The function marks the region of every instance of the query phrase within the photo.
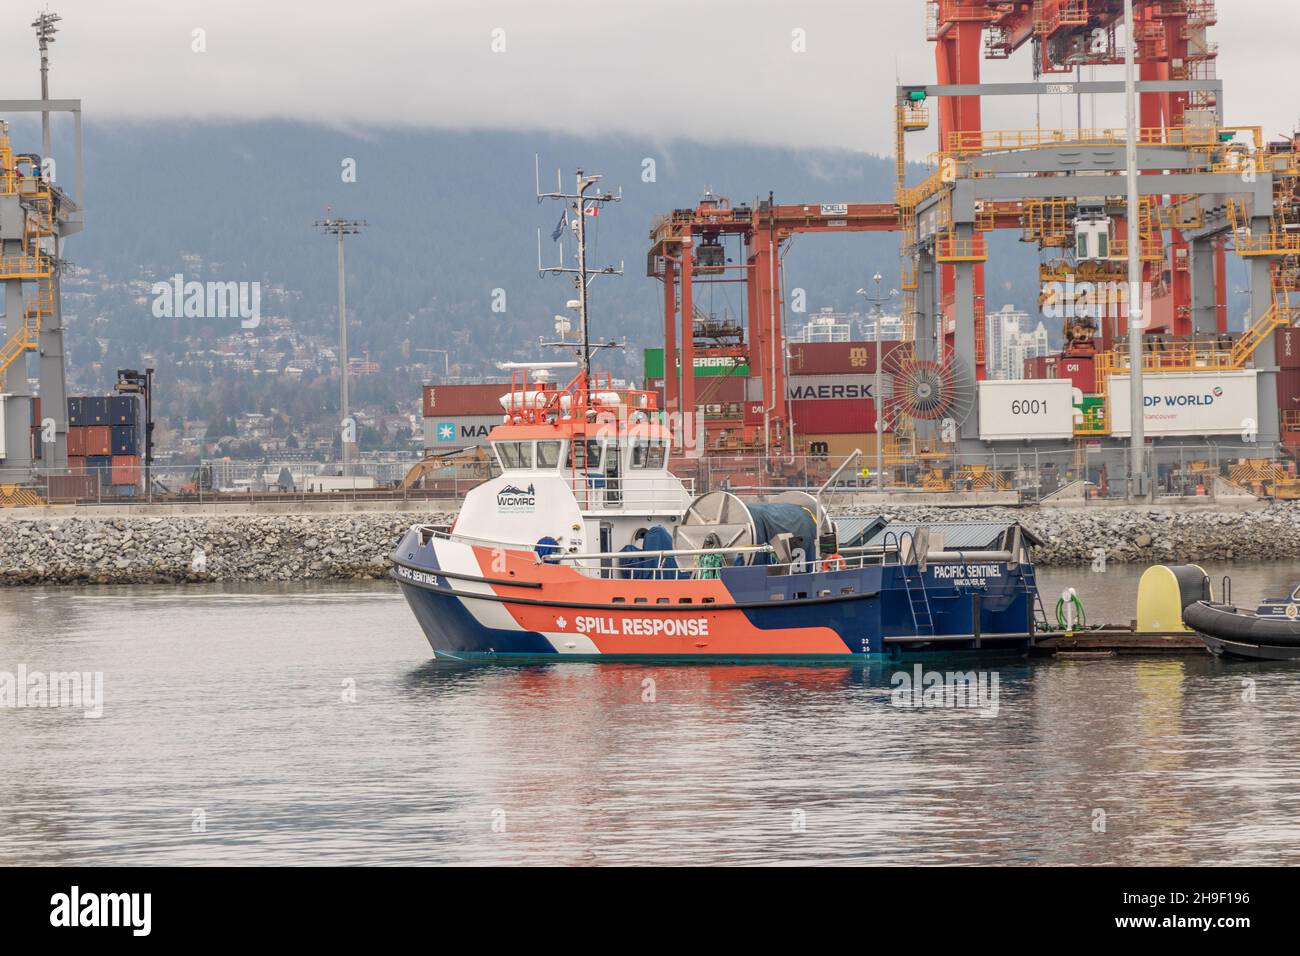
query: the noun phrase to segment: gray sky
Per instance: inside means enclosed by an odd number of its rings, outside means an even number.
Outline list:
[[[236,119],[292,117],[344,127],[410,125],[426,127],[544,129],[578,133],[629,132],[665,140],[681,137],[892,152],[891,92],[897,74],[906,82],[934,81],[933,46],[925,41],[923,0],[402,0],[50,0],[64,20],[52,52],[52,95],[82,98],[88,119]],[[1290,131],[1300,117],[1295,58],[1300,42],[1300,3],[1295,0],[1219,0],[1220,24],[1214,28],[1229,124],[1262,124],[1269,136]],[[34,37],[28,26],[40,4],[6,0],[0,21],[0,96],[35,96],[39,88]],[[1044,126],[1074,125],[1075,101],[1045,96],[1039,100],[1006,100],[986,108],[985,128],[1033,128],[1037,109]],[[1007,63],[984,63],[989,80],[1029,80],[1031,68],[1028,48]],[[1099,124],[1118,123],[1121,99],[1107,96],[1096,106]],[[935,145],[919,133],[908,145],[910,156],[920,158]],[[792,30],[806,31],[806,53],[792,51]],[[206,53],[192,52],[194,29],[206,30]],[[492,50],[496,29],[504,30],[504,53]],[[1114,67],[1097,75],[1119,79],[1123,71]]]

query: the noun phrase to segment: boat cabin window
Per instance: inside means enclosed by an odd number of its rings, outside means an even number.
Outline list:
[[[664,468],[665,452],[665,444],[643,440],[637,440],[632,443],[631,450],[631,469],[660,469]]]
[[[494,443],[503,469],[508,470],[529,469],[533,468],[533,443],[529,441],[500,441]]]
[[[563,441],[538,441],[536,445],[536,463],[538,469],[553,469],[559,466],[561,457]]]
[[[598,440],[577,438],[573,441],[568,465],[580,471],[589,468],[599,470],[601,463],[601,444]]]

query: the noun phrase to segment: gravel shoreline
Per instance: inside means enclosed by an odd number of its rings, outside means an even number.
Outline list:
[[[8,517],[0,522],[0,585],[87,583],[172,583],[192,581],[264,581],[376,579],[387,574],[387,558],[400,534],[413,523],[447,523],[451,514],[376,513],[333,514],[66,518]],[[1089,564],[1102,554],[1113,562],[1176,563],[1204,560],[1267,560],[1300,558],[1300,503],[1280,503],[1252,511],[1183,510],[1151,507],[1099,509],[891,507],[887,515],[897,520],[923,523],[978,520],[1019,521],[1045,541],[1034,557],[1043,566]]]

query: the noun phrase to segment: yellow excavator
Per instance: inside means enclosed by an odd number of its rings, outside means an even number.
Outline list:
[[[485,446],[476,446],[471,448],[457,450],[439,454],[427,454],[425,458],[411,467],[399,485],[402,491],[420,488],[432,490],[441,481],[445,481],[453,489],[457,482],[479,482],[490,478],[495,460],[489,448]]]

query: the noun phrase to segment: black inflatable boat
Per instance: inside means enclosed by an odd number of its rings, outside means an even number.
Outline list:
[[[1241,613],[1235,606],[1202,600],[1188,605],[1183,609],[1183,622],[1198,634],[1214,655],[1253,660],[1300,660],[1300,613],[1295,599],[1300,592],[1298,587],[1291,600],[1270,600],[1261,605],[1254,614]]]

